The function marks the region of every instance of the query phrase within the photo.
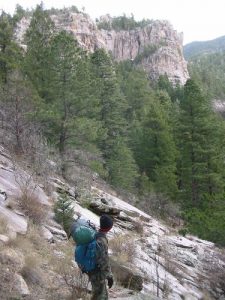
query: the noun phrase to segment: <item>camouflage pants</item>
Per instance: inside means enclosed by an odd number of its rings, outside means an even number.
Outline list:
[[[102,274],[99,272],[92,274],[89,275],[89,279],[91,283],[92,287],[92,295],[91,300],[108,300],[108,294],[106,285],[105,278],[102,278]]]

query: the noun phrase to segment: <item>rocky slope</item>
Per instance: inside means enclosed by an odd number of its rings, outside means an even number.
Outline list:
[[[1,147],[0,152],[0,283],[0,298],[4,300],[4,290],[13,292],[16,299],[65,299],[72,294],[75,300],[83,297],[75,293],[78,284],[81,292],[85,281],[84,276],[79,275],[77,268],[73,262],[73,245],[68,242],[66,235],[59,224],[55,223],[52,206],[64,190],[73,202],[74,217],[79,215],[90,220],[98,227],[100,214],[105,213],[112,215],[115,221],[114,230],[109,234],[111,263],[116,280],[116,284],[110,292],[110,299],[122,299],[126,300],[145,299],[174,299],[178,300],[219,299],[225,299],[224,273],[225,267],[225,253],[210,242],[201,240],[193,236],[179,236],[175,230],[161,223],[157,220],[115,196],[115,192],[103,189],[95,180],[86,192],[88,196],[83,200],[76,191],[76,186],[72,187],[56,174],[52,173],[45,183],[45,187],[37,184],[31,175],[16,164],[5,150]],[[33,198],[32,206],[21,206],[21,200],[27,195]],[[37,215],[35,228],[31,221]],[[48,196],[46,190],[48,184]],[[35,205],[35,211],[31,211]]]
[[[81,13],[74,13],[66,11],[56,15],[50,15],[58,30],[64,29],[72,33],[82,47],[92,52],[97,48],[103,48],[110,52],[117,61],[126,60],[130,60],[138,62],[148,72],[150,79],[157,79],[161,75],[167,74],[169,78],[172,82],[179,82],[183,85],[189,76],[186,62],[183,56],[182,35],[172,28],[171,24],[167,21],[152,21],[152,23],[142,28],[140,27],[133,30],[125,31],[105,30],[97,28],[96,24],[88,15]],[[23,18],[18,25],[15,34],[19,42],[23,45],[23,36],[29,24],[29,19]]]

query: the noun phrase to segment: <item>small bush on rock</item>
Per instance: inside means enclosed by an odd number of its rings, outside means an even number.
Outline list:
[[[116,238],[111,239],[109,244],[114,256],[120,261],[123,262],[128,262],[132,263],[134,259],[136,254],[136,250],[134,238],[125,236],[121,234],[122,235],[118,235],[114,237]]]
[[[42,204],[39,200],[38,197],[31,192],[25,192],[19,197],[18,201],[21,208],[24,212],[34,223],[39,225],[43,223],[47,218],[48,212],[48,208],[47,206]]]
[[[62,225],[67,234],[69,233],[70,227],[73,221],[74,211],[73,207],[72,206],[72,202],[69,196],[65,193],[61,195],[60,196],[54,207],[55,217],[56,221]]]
[[[1,217],[0,220],[0,234],[3,234],[7,232],[7,222],[5,218]]]

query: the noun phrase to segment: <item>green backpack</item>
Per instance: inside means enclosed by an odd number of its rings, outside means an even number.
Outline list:
[[[78,218],[72,225],[70,231],[70,237],[71,235],[74,241],[75,241],[76,245],[82,245],[87,244],[94,240],[95,239],[96,231],[95,226],[92,224],[91,224],[89,220]]]

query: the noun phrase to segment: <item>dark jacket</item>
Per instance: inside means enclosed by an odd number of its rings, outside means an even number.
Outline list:
[[[96,237],[97,243],[96,260],[98,271],[99,272],[101,273],[101,277],[103,278],[107,278],[111,276],[112,276],[110,264],[109,260],[108,249],[108,241],[105,233],[99,232]]]

